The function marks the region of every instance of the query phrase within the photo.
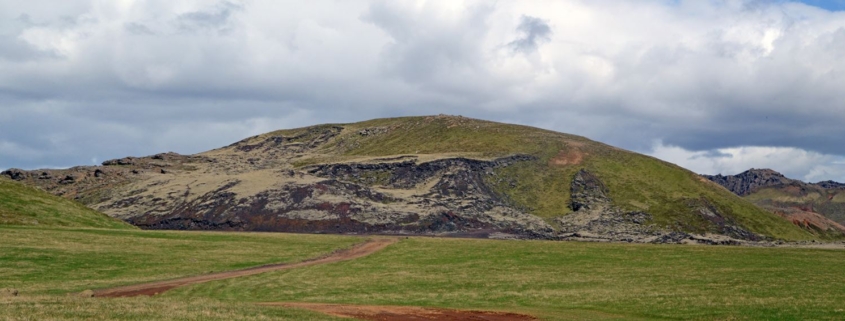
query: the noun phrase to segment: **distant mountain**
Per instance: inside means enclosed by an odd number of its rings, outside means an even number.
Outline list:
[[[33,187],[0,177],[0,226],[9,225],[43,226],[54,227],[87,227],[133,229],[134,227],[124,222],[93,210],[73,201],[53,195]]]
[[[451,116],[435,116],[380,119],[348,124],[330,124],[278,131],[251,137],[222,148],[191,156],[171,153],[106,161],[102,166],[77,167],[65,170],[5,171],[6,176],[82,203],[146,229],[190,229],[305,232],[314,233],[374,233],[511,238],[620,240],[642,242],[680,242],[715,234],[741,240],[787,239],[797,240],[817,237],[780,217],[761,209],[697,175],[675,165],[576,136],[529,127]]]
[[[745,196],[760,188],[766,187],[787,185],[793,183],[800,183],[799,181],[788,179],[780,173],[770,169],[752,169],[736,175],[731,175],[727,176],[719,175],[712,176],[708,175],[702,175],[710,180],[719,184],[736,194],[741,196]]]
[[[815,233],[839,234],[845,231],[845,184],[832,181],[827,181],[816,183],[806,183],[799,180],[790,179],[772,169],[752,169],[739,174],[726,176],[720,175],[711,176],[707,174],[703,176],[754,203],[759,206],[783,216],[795,224]]]

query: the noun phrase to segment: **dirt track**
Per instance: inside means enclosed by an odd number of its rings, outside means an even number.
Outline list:
[[[483,311],[475,311],[455,310],[415,307],[393,306],[372,306],[305,303],[261,303],[265,306],[279,306],[306,309],[340,317],[350,317],[365,320],[379,321],[432,320],[457,321],[527,321],[538,320],[532,316],[512,313]]]
[[[95,297],[117,297],[150,296],[158,294],[180,286],[202,283],[211,281],[251,275],[272,271],[290,269],[343,261],[355,259],[366,256],[383,249],[389,245],[395,243],[398,239],[388,238],[376,238],[348,249],[338,251],[329,255],[297,263],[268,265],[240,270],[223,272],[197,276],[119,287],[93,291]]]

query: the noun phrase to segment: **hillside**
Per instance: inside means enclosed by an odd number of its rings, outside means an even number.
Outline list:
[[[840,236],[845,230],[845,184],[829,181],[814,183],[806,183],[799,180],[791,179],[771,169],[751,169],[736,175],[727,175],[703,176],[752,202],[757,205],[780,215],[812,233],[833,236]]]
[[[325,233],[374,233],[515,238],[611,240],[645,242],[683,242],[694,238],[703,242],[732,242],[700,236],[713,233],[738,240],[786,239],[799,240],[816,237],[788,221],[759,208],[711,182],[678,166],[576,136],[529,127],[443,115],[439,116],[381,119],[349,124],[331,124],[271,132],[242,140],[226,147],[191,156],[170,153],[144,157],[130,157],[105,162],[103,166],[33,171],[7,170],[4,175],[77,201],[146,229],[184,229],[274,231]]]
[[[12,181],[6,178],[0,178],[0,225],[60,226],[71,227],[93,227],[123,229],[132,229],[132,226],[121,221],[90,209],[76,202],[52,195],[41,190]]]

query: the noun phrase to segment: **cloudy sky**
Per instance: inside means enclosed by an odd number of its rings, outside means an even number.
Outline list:
[[[351,122],[381,117],[446,113],[535,126],[575,134],[667,160],[700,173],[734,174],[750,168],[772,168],[792,177],[809,181],[845,179],[845,1],[707,0],[412,1],[116,0],[0,1],[0,169],[82,166],[128,155],[142,156],[165,151],[193,153],[215,148],[266,131],[330,122]]]

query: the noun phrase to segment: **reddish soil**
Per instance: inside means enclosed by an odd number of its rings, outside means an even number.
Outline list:
[[[845,226],[844,226],[817,213],[808,211],[798,208],[793,211],[786,213],[781,211],[777,213],[789,220],[795,225],[807,229],[814,227],[823,231],[832,230],[836,230],[845,233]]]
[[[503,312],[481,311],[454,310],[430,308],[397,306],[375,306],[303,303],[263,303],[264,306],[279,306],[306,309],[340,317],[350,317],[364,320],[379,321],[433,320],[456,321],[522,321],[537,320],[534,316]]]
[[[350,260],[366,256],[383,249],[398,240],[391,238],[377,238],[357,245],[349,249],[341,250],[326,256],[321,257],[297,263],[288,264],[284,263],[257,267],[241,270],[223,272],[177,279],[133,285],[94,291],[94,297],[117,297],[150,296],[156,295],[177,287],[237,277],[253,275],[273,271],[290,269]]]
[[[554,166],[558,166],[577,165],[583,162],[584,157],[586,154],[576,147],[577,148],[571,148],[567,150],[563,150],[559,151],[558,155],[549,161],[549,165]]]

